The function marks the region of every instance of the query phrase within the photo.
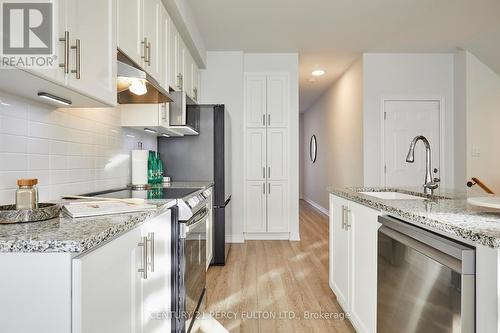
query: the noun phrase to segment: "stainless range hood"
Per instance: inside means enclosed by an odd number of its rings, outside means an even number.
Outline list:
[[[150,104],[171,103],[173,100],[169,92],[163,88],[161,86],[157,81],[120,51],[117,52],[117,92],[118,90],[117,98],[118,104]]]

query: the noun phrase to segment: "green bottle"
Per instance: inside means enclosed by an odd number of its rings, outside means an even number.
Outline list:
[[[164,171],[163,162],[160,157],[160,155],[161,154],[157,153],[158,165],[158,182],[160,185],[163,181]]]
[[[153,184],[154,182],[154,174],[155,160],[154,153],[153,151],[149,151],[148,158],[148,182],[149,184]]]

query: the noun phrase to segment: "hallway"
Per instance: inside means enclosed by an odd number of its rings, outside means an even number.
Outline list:
[[[301,242],[279,241],[248,241],[243,244],[233,244],[227,265],[223,267],[210,267],[207,278],[208,295],[207,299],[208,309],[217,320],[231,332],[265,333],[284,332],[354,332],[353,328],[340,309],[328,284],[328,218],[301,199],[300,204],[300,228]]]

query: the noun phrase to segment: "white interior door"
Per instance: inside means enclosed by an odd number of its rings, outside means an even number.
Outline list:
[[[407,163],[406,158],[411,140],[418,135],[423,135],[429,140],[432,152],[432,169],[438,169],[437,173],[433,173],[433,177],[439,177],[440,167],[440,109],[441,105],[439,100],[403,100],[391,101],[389,100],[384,102],[385,119],[384,122],[384,138],[385,186],[393,187],[400,186],[422,186],[425,178],[425,148],[422,142],[418,142],[415,151],[415,163]]]

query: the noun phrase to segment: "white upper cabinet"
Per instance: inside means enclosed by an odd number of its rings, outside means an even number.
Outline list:
[[[288,104],[289,98],[288,89],[289,91],[288,74],[271,74],[267,76],[267,124],[271,127],[283,127],[287,125],[287,120],[289,116]]]
[[[270,180],[284,180],[288,179],[288,149],[287,138],[288,128],[267,128],[267,178]]]
[[[164,7],[162,7],[162,26],[163,32],[162,37],[163,53],[162,58],[163,64],[162,68],[163,68],[162,76],[163,80],[161,84],[168,92],[170,83],[170,50],[171,46],[170,43],[170,39],[171,19],[168,13]]]
[[[193,65],[194,62],[192,57],[190,53],[185,49],[184,50],[184,89],[187,95],[192,99],[193,99]]]
[[[66,41],[60,39],[65,39],[68,35],[71,39],[67,26],[66,10],[67,0],[50,0],[54,7],[54,12],[56,13],[58,26],[57,29],[58,37],[55,44],[57,60],[60,65],[59,67],[51,69],[31,69],[28,71],[43,78],[59,84],[66,85],[67,77],[65,70],[69,73],[69,59],[65,59],[65,51]]]
[[[252,128],[247,129],[246,138],[246,180],[265,180],[267,175],[266,165],[266,129]]]
[[[178,57],[177,69],[179,80],[178,89],[182,91],[185,91],[185,83],[186,79],[185,75],[186,69],[185,70],[186,62],[186,52],[187,52],[185,44],[183,40],[179,34],[178,35],[178,54],[177,59]]]
[[[200,97],[200,70],[196,62],[193,62],[193,98],[195,102],[198,102]]]
[[[267,79],[265,74],[247,74],[245,80],[245,94],[244,96],[245,100],[246,126],[249,127],[266,127],[266,83]]]
[[[163,26],[164,22],[162,18],[162,11],[164,8],[160,0],[143,0],[143,14],[144,36],[146,55],[144,59],[143,68],[159,83],[163,82],[163,66],[166,62],[163,56],[163,35],[164,31]]]
[[[117,33],[118,37],[118,48],[137,64],[142,64],[145,49],[143,44],[142,44],[144,36],[143,37],[142,15],[143,11],[142,6],[142,0],[118,0],[117,3],[118,11],[118,15],[117,19],[118,23],[118,29]]]
[[[116,103],[116,9],[114,0],[67,0],[66,5],[68,22],[67,26],[70,33],[70,67],[70,72],[68,76],[68,86],[82,93],[111,105]]]
[[[179,43],[180,37],[174,24],[172,20],[170,20],[169,29],[168,34],[169,32],[168,45],[169,43],[168,56],[168,77],[169,75],[168,83],[171,89],[178,91],[180,88],[179,67]]]

